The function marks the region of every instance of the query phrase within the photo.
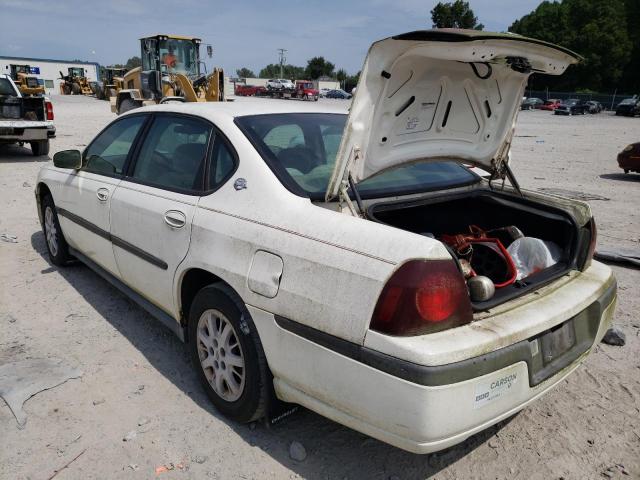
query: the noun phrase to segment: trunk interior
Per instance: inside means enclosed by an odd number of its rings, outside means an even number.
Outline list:
[[[488,190],[480,190],[475,192],[435,198],[414,200],[409,202],[379,203],[372,205],[369,209],[369,218],[394,227],[420,234],[425,234],[440,239],[441,235],[470,234],[469,225],[475,225],[486,231],[515,225],[526,237],[532,237],[555,243],[561,249],[561,257],[557,263],[509,285],[496,289],[495,294],[489,300],[473,303],[474,310],[479,311],[486,310],[506,301],[534,290],[554,280],[572,269],[582,269],[586,260],[586,252],[589,246],[590,232],[588,227],[580,228],[568,213],[560,209],[541,204],[516,196]]]

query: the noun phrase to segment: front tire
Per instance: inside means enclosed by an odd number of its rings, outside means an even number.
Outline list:
[[[57,266],[64,266],[71,260],[71,256],[69,252],[69,248],[61,229],[58,218],[54,202],[50,195],[46,195],[43,199],[42,203],[43,221],[43,230],[51,263]]]
[[[50,148],[50,143],[48,139],[47,140],[35,141],[30,142],[31,149],[34,156],[43,156],[48,155]]]
[[[257,330],[243,302],[233,290],[223,284],[214,284],[200,290],[193,301],[189,315],[188,332],[190,356],[206,393],[218,410],[226,416],[236,421],[245,423],[259,419],[266,414],[267,401],[271,387],[271,376]]]
[[[79,84],[75,83],[74,82],[71,86],[71,90],[73,95],[77,95],[81,94],[81,88]]]

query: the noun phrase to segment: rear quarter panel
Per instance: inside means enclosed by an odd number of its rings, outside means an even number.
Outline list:
[[[204,268],[229,283],[248,304],[353,342],[362,343],[379,294],[386,280],[399,265],[412,258],[451,258],[445,248],[437,241],[313,205],[310,200],[296,196],[283,187],[240,131],[231,125],[219,125],[235,146],[240,158],[239,168],[227,183],[211,195],[201,198],[193,222],[190,251],[176,275],[176,300],[179,305],[181,277],[191,268]],[[274,298],[267,298],[249,289],[247,278],[256,251],[266,251],[282,258],[283,269],[277,294]],[[237,178],[245,178],[247,188],[235,191],[233,184]]]

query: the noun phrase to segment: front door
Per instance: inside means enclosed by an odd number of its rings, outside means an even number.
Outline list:
[[[163,310],[174,315],[173,282],[177,267],[187,254],[191,235],[191,224],[204,183],[206,160],[212,133],[212,126],[203,120],[192,117],[162,113],[156,114],[136,158],[112,197],[111,228],[113,247],[117,264],[124,282]]]
[[[112,124],[99,134],[85,150],[83,156],[83,167],[68,177],[61,189],[60,197],[57,201],[58,216],[66,239],[71,246],[114,275],[119,276],[110,239],[110,211],[112,196],[120,181],[127,158],[138,133],[147,118],[144,114],[121,119]]]

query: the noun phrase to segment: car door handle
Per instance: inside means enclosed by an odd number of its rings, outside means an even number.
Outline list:
[[[106,202],[109,196],[109,191],[107,188],[101,187],[103,188],[99,188],[96,192],[97,197],[100,202]]]
[[[175,210],[170,210],[164,213],[164,219],[166,224],[173,228],[181,228],[185,226],[186,222],[186,216],[183,212]]]

